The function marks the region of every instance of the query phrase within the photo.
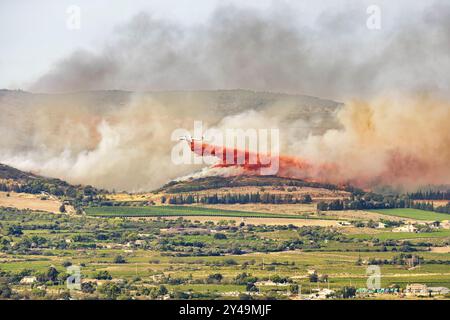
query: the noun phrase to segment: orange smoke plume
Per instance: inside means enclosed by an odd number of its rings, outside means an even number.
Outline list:
[[[208,143],[196,141],[190,141],[190,150],[199,156],[215,156],[220,161],[212,167],[214,168],[222,168],[237,167],[242,169],[242,174],[249,175],[263,175],[261,169],[270,167],[275,159],[275,156],[253,152],[241,150],[237,148],[230,148],[208,144]],[[305,160],[298,157],[284,155],[277,156],[278,170],[275,175],[280,177],[302,179],[310,181],[322,182],[326,182],[326,177],[331,175],[336,168],[335,166],[328,164],[314,165]]]
[[[426,97],[414,97],[380,98],[368,103],[353,100],[340,110],[337,116],[342,128],[328,130],[322,135],[310,135],[306,139],[295,141],[288,146],[287,151],[301,156],[280,155],[278,159],[279,165],[278,176],[339,185],[351,185],[366,189],[371,189],[381,186],[388,186],[409,190],[428,185],[442,185],[450,183],[450,132],[448,125],[450,118],[450,103]],[[260,169],[270,165],[267,161],[268,156],[241,150],[223,148],[221,153],[216,151],[222,148],[203,143],[198,146],[193,142],[191,150],[202,157],[210,149],[209,155],[219,158],[219,163],[214,167],[239,167],[244,174],[260,174]],[[232,161],[226,161],[226,153],[233,154]],[[241,162],[236,161],[240,154]]]

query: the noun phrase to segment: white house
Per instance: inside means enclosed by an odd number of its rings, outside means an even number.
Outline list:
[[[446,287],[428,287],[428,291],[433,295],[446,295],[450,293],[450,289],[449,289]]]
[[[27,277],[24,277],[20,280],[20,284],[32,284],[36,282],[37,282],[37,278],[34,276],[25,276]]]
[[[450,289],[446,287],[429,287],[425,284],[410,284],[412,285],[407,285],[405,292],[410,294],[420,296],[437,295],[445,295],[450,293]]]
[[[138,246],[141,246],[146,244],[146,241],[144,240],[135,240],[134,244]]]
[[[375,227],[378,229],[382,229],[386,228],[386,224],[382,223],[383,222],[378,222],[378,225]]]
[[[266,280],[268,281],[261,281],[255,282],[255,286],[259,287],[260,286],[287,286],[290,284],[288,283],[277,283],[270,280]]]
[[[407,294],[418,295],[424,295],[428,294],[428,288],[426,284],[409,284],[408,286],[407,284],[405,291]]]

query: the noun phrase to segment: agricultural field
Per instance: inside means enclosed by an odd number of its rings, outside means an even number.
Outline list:
[[[86,213],[91,216],[126,217],[159,217],[182,216],[234,217],[253,218],[269,218],[292,219],[300,219],[305,217],[288,214],[282,214],[259,212],[238,211],[230,210],[207,208],[196,206],[149,206],[143,207],[109,206],[105,206],[101,207],[90,207],[85,209]]]
[[[450,230],[439,230],[439,231],[419,233],[395,232],[382,232],[374,234],[357,234],[351,235],[351,237],[361,239],[365,239],[376,238],[380,240],[396,240],[403,239],[407,240],[416,239],[430,239],[437,238],[435,239],[444,238],[450,238]]]
[[[396,289],[395,293],[371,295],[375,299],[411,299],[406,293],[407,284],[414,283],[438,287],[450,287],[450,230],[429,222],[444,219],[444,215],[428,211],[407,209],[383,210],[358,210],[349,207],[349,192],[325,186],[304,184],[300,181],[282,181],[273,177],[268,180],[251,178],[241,180],[210,179],[206,185],[218,188],[205,188],[192,182],[172,185],[155,193],[129,194],[104,192],[88,186],[71,187],[58,182],[59,189],[55,191],[48,180],[38,188],[32,181],[25,184],[33,193],[0,192],[0,293],[2,298],[17,299],[305,299],[316,299],[325,288],[330,295],[322,298],[368,298],[355,293],[356,289],[367,288],[367,268],[374,265],[380,267],[382,288]],[[72,267],[80,271],[81,285],[77,290],[67,286],[67,278],[74,273]],[[367,199],[357,198],[360,204],[382,205],[379,196],[369,195]],[[393,232],[394,228],[410,226],[416,228],[414,232]],[[327,201],[327,207],[319,210],[319,202]],[[445,299],[450,297],[441,294],[430,299]],[[66,209],[61,211],[62,203]]]
[[[433,232],[433,239],[410,239],[420,234],[406,234],[375,230],[375,237],[362,237],[333,226],[253,225],[244,220],[230,221],[227,216],[219,216],[219,222],[205,215],[197,216],[201,221],[172,216],[166,217],[123,217],[118,214],[94,216],[53,214],[36,211],[0,208],[0,275],[9,279],[9,285],[15,297],[49,299],[72,297],[78,299],[204,299],[234,299],[247,298],[298,299],[306,297],[320,289],[329,288],[339,295],[345,287],[362,288],[366,286],[368,264],[380,265],[382,287],[396,286],[403,290],[409,283],[422,283],[431,286],[450,286],[450,253],[444,250],[433,251],[429,249],[449,247],[450,233],[446,231]],[[68,290],[64,284],[71,265],[81,269],[83,290]],[[188,209],[167,206],[166,211],[175,214]],[[29,284],[19,283],[25,277],[36,277],[35,283]],[[196,210],[201,214],[211,214],[211,209]],[[285,219],[291,221],[310,221],[305,219]],[[410,264],[409,259],[416,259],[418,263]],[[400,295],[392,295],[388,298],[399,299]],[[394,233],[395,238],[383,236]],[[232,215],[243,213],[230,211]],[[124,207],[113,207],[120,211]]]
[[[0,192],[0,207],[13,207],[21,209],[25,209],[38,210],[56,213],[58,212],[62,202],[55,197],[49,196],[37,195],[21,193],[9,192]]]
[[[409,208],[404,208],[400,209],[393,209],[373,210],[370,211],[385,215],[412,219],[416,220],[435,221],[450,220],[450,215],[448,214],[438,213],[430,211],[421,210]]]
[[[338,221],[329,219],[312,219],[308,218],[302,219],[292,219],[280,218],[276,217],[270,218],[265,217],[263,218],[232,217],[211,216],[181,216],[185,220],[196,222],[208,222],[221,223],[222,221],[226,221],[238,224],[242,223],[256,225],[280,226],[293,225],[298,227],[305,226],[316,226],[329,227],[333,226],[335,227],[339,226]],[[178,219],[180,216],[174,216],[172,217],[164,217],[167,219]],[[147,219],[156,219],[155,217],[151,217]],[[143,219],[141,218],[135,218],[138,219]]]
[[[338,211],[326,211],[320,212],[320,216],[324,216],[330,219],[336,219],[352,221],[369,221],[367,220],[378,221],[386,220],[395,221],[408,221],[412,222],[415,221],[414,219],[404,218],[398,216],[383,214],[378,212],[374,210],[342,210]]]

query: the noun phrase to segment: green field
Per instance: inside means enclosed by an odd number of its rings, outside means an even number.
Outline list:
[[[424,233],[411,233],[397,232],[399,233],[391,232],[384,232],[376,234],[355,234],[349,235],[350,238],[369,239],[376,238],[383,241],[388,240],[398,240],[421,239],[442,238],[446,238],[450,237],[450,230],[439,230],[439,231]]]
[[[381,214],[400,217],[413,219],[417,220],[434,221],[450,220],[450,215],[448,214],[437,213],[435,212],[415,209],[407,208],[402,208],[400,209],[383,209],[371,210],[369,211],[379,213]]]
[[[164,295],[155,293],[161,285],[166,288],[173,299],[239,299],[238,294],[247,294],[247,284],[282,278],[301,287],[302,294],[310,294],[314,288],[330,288],[338,293],[344,286],[365,287],[367,283],[367,264],[374,259],[386,261],[380,267],[382,271],[382,286],[398,285],[403,289],[410,283],[422,283],[432,286],[450,287],[450,253],[425,250],[449,245],[450,230],[442,230],[430,233],[393,233],[386,229],[377,234],[361,235],[342,233],[323,227],[253,226],[236,224],[228,222],[214,224],[175,219],[107,219],[85,216],[65,215],[0,208],[0,274],[8,276],[9,286],[18,299],[60,299],[67,288],[63,285],[69,265],[79,266],[84,283],[93,282],[93,292],[69,291],[72,299],[160,299]],[[281,215],[211,209],[192,206],[117,207],[89,208],[91,212],[101,209],[101,217],[121,216],[126,209],[135,214],[141,212],[156,212],[178,216],[194,211],[201,214],[254,215],[277,216]],[[288,286],[261,285],[257,285],[261,298],[282,299],[299,297],[287,295]],[[320,275],[327,275],[328,282],[311,282],[308,272],[313,269]],[[420,257],[420,264],[413,268],[405,264],[406,253]],[[22,285],[17,281],[27,275],[38,277],[36,285]],[[23,228],[22,233],[9,234],[12,227],[19,225]],[[58,273],[56,280],[51,280],[48,275],[54,267]],[[388,245],[371,238],[396,239]],[[415,237],[427,237],[427,245],[418,245],[425,240]],[[112,280],[99,278],[105,272]],[[45,290],[36,290],[37,285],[46,285]],[[410,240],[406,251],[404,240]],[[115,288],[113,297],[108,288]],[[120,255],[121,262],[116,261]]]
[[[225,210],[197,207],[171,206],[136,207],[129,207],[123,206],[119,207],[106,206],[102,207],[90,207],[85,209],[86,213],[91,216],[106,217],[159,217],[182,216],[205,216],[228,217],[264,218],[304,219],[304,217],[292,215],[252,212]]]

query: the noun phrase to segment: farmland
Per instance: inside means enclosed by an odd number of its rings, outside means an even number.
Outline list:
[[[183,216],[199,216],[222,217],[232,217],[255,218],[269,218],[292,219],[300,219],[303,217],[301,216],[286,214],[267,213],[257,212],[237,211],[218,209],[189,206],[170,206],[136,207],[105,206],[103,207],[90,207],[85,210],[88,215],[100,217],[160,217]]]
[[[347,233],[345,228],[284,225],[255,225],[227,220],[228,216],[218,216],[219,222],[205,215],[197,216],[203,221],[186,220],[179,216],[181,212],[194,210],[190,207],[168,207],[164,209],[178,216],[158,216],[148,219],[141,217],[123,217],[119,215],[78,216],[12,209],[0,209],[1,226],[0,231],[0,274],[9,277],[14,294],[20,297],[53,299],[70,296],[77,299],[155,299],[167,295],[174,299],[220,298],[235,299],[253,294],[254,299],[264,298],[281,299],[298,298],[295,294],[296,285],[301,287],[302,294],[308,295],[318,288],[330,288],[338,293],[346,286],[365,287],[367,279],[367,264],[380,264],[383,287],[395,285],[403,289],[412,281],[437,286],[450,286],[450,253],[429,251],[428,247],[448,245],[450,241],[450,232],[444,230],[431,233],[405,234],[379,230],[373,235],[362,236]],[[69,265],[80,266],[86,291],[68,291],[63,284]],[[19,284],[19,280],[25,276],[36,276],[38,282],[34,285]],[[419,257],[420,265],[412,268],[403,261],[411,256]],[[420,235],[427,237],[432,234],[433,238],[427,245],[412,239]],[[194,208],[201,214],[216,214],[211,208]],[[311,280],[310,269],[317,273],[318,280]],[[161,209],[154,207],[133,207],[139,212],[143,209]],[[291,221],[310,221],[305,219],[285,219]],[[58,276],[51,278],[49,269]],[[243,214],[231,210],[230,215]],[[120,212],[124,207],[113,207]],[[20,224],[20,232],[15,229]],[[114,285],[114,292],[109,291]]]
[[[59,212],[59,207],[61,206],[61,202],[57,199],[54,199],[49,197],[45,197],[41,195],[26,194],[22,193],[8,192],[0,192],[0,206],[7,207],[15,207],[21,209],[25,209],[40,210],[54,213]]]
[[[371,298],[407,299],[406,288],[411,282],[431,286],[450,287],[450,252],[450,231],[446,223],[436,224],[435,220],[445,220],[446,215],[415,209],[368,210],[350,208],[351,200],[347,191],[328,189],[323,186],[302,185],[301,181],[289,181],[288,185],[271,185],[264,180],[252,178],[231,187],[222,179],[218,181],[220,188],[189,191],[190,185],[185,183],[172,194],[162,192],[135,194],[103,193],[90,187],[66,188],[75,197],[56,196],[39,189],[35,194],[10,192],[0,193],[0,292],[12,299],[262,299],[315,299],[320,289],[332,290],[331,298],[344,298],[348,288],[366,288],[368,266],[379,266],[382,273],[381,286],[396,289],[398,293]],[[77,290],[69,289],[65,284],[72,266],[80,269],[82,287]],[[353,203],[383,206],[379,199],[368,198]],[[324,210],[319,209],[319,203],[328,202]],[[449,298],[441,293],[436,299]],[[59,213],[63,203],[67,210]],[[401,232],[392,232],[397,227]]]
[[[445,214],[422,210],[407,208],[403,208],[401,209],[393,209],[373,210],[370,211],[386,215],[412,219],[419,220],[431,221],[435,221],[450,220],[450,214]]]
[[[351,237],[362,239],[376,238],[380,240],[396,240],[403,239],[407,240],[414,239],[420,239],[441,238],[445,238],[450,237],[450,230],[442,230],[440,231],[419,233],[391,232],[385,232],[374,234],[359,234],[351,235]]]

